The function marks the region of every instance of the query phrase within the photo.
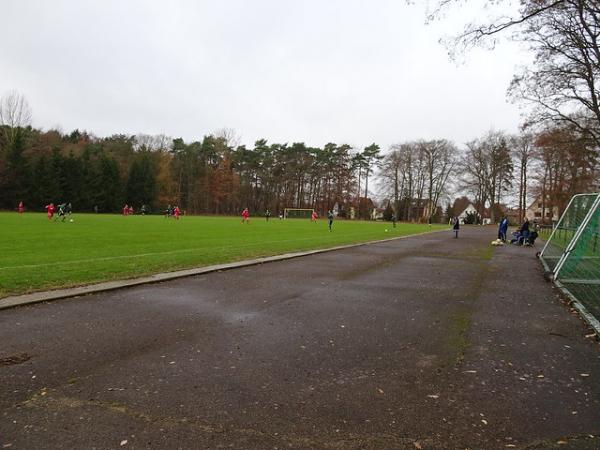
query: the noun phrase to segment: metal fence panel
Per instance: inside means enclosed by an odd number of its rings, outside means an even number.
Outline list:
[[[555,282],[562,290],[583,307],[584,316],[589,313],[592,317],[592,325],[597,328],[600,317],[600,194],[585,194],[574,196],[566,210],[548,238],[540,257],[547,271],[551,272]]]

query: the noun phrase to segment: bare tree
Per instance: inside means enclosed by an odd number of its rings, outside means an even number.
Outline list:
[[[383,179],[383,188],[384,192],[393,198],[394,205],[393,209],[397,219],[399,218],[400,202],[400,195],[403,190],[403,186],[405,181],[405,171],[402,170],[406,167],[405,166],[400,149],[400,145],[395,144],[390,147],[390,151],[385,155],[381,165],[381,175]]]
[[[418,144],[424,157],[427,187],[427,213],[430,223],[437,210],[439,199],[445,189],[447,181],[455,166],[455,157],[458,152],[455,146],[450,142],[446,140],[435,140],[431,141],[423,141]]]
[[[140,133],[135,136],[134,143],[133,147],[135,151],[140,151],[144,150],[149,151],[168,151],[172,150],[173,144],[173,139],[163,134],[155,135],[144,134]]]
[[[420,169],[423,165],[415,166],[413,164],[416,150],[412,144],[408,143],[400,146],[401,156],[403,164],[402,169],[403,177],[401,194],[404,199],[404,216],[406,220],[411,220],[412,216],[411,212],[412,202],[415,190],[415,180],[419,174],[415,169]]]
[[[413,146],[412,155],[411,168],[410,166],[413,187],[411,199],[409,197],[409,217],[412,221],[416,218],[413,214],[413,198],[415,203],[416,214],[423,216],[422,207],[424,210],[424,205],[422,204],[426,185],[426,164],[424,152],[422,150],[422,146],[417,142],[410,144],[412,148]]]
[[[221,138],[225,143],[228,147],[235,148],[241,144],[241,136],[232,128],[224,127],[217,130],[211,134],[216,138]]]
[[[395,147],[399,155],[401,175],[400,196],[400,211],[399,218],[401,217],[408,221],[415,219],[415,208],[419,213],[425,185],[425,161],[422,149],[418,142],[407,142]]]
[[[0,98],[0,125],[5,126],[9,143],[13,143],[15,139],[19,129],[27,127],[31,124],[32,111],[25,97],[14,90],[9,92],[4,96]]]
[[[489,159],[489,177],[486,181],[486,186],[490,203],[490,216],[493,223],[495,220],[496,208],[501,202],[502,194],[508,191],[512,183],[512,177],[513,167],[507,143],[508,139],[504,133],[491,131],[481,140]]]
[[[483,210],[488,199],[488,192],[486,188],[486,181],[489,176],[489,169],[487,161],[487,156],[483,148],[476,139],[466,144],[466,151],[463,157],[460,165],[461,173],[460,187],[474,196],[475,203],[479,210],[479,214],[483,216]]]
[[[14,91],[12,91],[0,99],[0,190],[4,195],[6,203],[25,199],[29,189],[28,182],[27,160],[25,155],[26,145],[26,134],[24,129],[31,124],[31,110],[24,96]]]
[[[377,167],[378,163],[382,158],[380,154],[380,147],[374,143],[369,146],[365,147],[362,153],[364,159],[365,177],[365,193],[364,197],[367,198],[368,196],[368,184],[369,176],[373,169]]]
[[[530,169],[530,163],[534,155],[534,136],[529,133],[524,133],[517,136],[512,136],[510,139],[510,145],[512,149],[514,157],[518,165],[519,175],[518,189],[519,224],[524,220],[524,211],[527,207],[528,181],[528,173]]]
[[[448,180],[456,164],[457,149],[447,140],[434,140],[432,141],[418,141],[392,145],[382,161],[380,174],[383,184],[383,191],[394,199],[394,208],[397,218],[407,220],[415,219],[414,212],[415,207],[421,217],[431,220],[436,212],[440,198],[445,194]]]
[[[25,127],[31,124],[31,109],[25,97],[16,91],[11,91],[0,99],[0,125],[5,125],[12,128]]]
[[[511,184],[513,167],[508,147],[506,134],[499,132],[490,131],[480,139],[467,143],[467,150],[462,161],[462,186],[475,196],[476,203],[479,208],[479,212],[483,217],[483,210],[489,203],[491,220],[495,221],[496,209],[501,200],[502,194],[506,192]]]
[[[520,8],[509,14],[505,11],[497,14],[484,22],[473,22],[466,24],[463,30],[452,38],[441,40],[447,45],[450,55],[454,57],[459,54],[473,47],[482,47],[493,48],[504,33],[515,32],[508,36],[515,39],[523,37],[519,34],[524,29],[520,28],[526,25],[544,13],[559,7],[569,0],[519,0]],[[467,3],[463,0],[439,0],[427,15],[428,22],[443,16],[444,11],[454,6]],[[490,6],[511,7],[512,0],[484,0],[483,5]]]
[[[525,69],[514,77],[510,90],[512,97],[529,103],[535,108],[529,122],[536,123],[554,122],[570,124],[600,145],[600,103],[598,86],[600,71],[600,49],[597,38],[600,34],[600,7],[596,1],[580,0],[565,0],[529,19],[522,33],[528,39],[535,54],[534,66]]]
[[[463,32],[451,40],[451,53],[457,53],[475,45],[493,46],[500,36],[507,36],[529,46],[535,57],[533,64],[516,74],[509,88],[509,93],[514,100],[525,102],[534,107],[528,123],[533,124],[544,124],[551,122],[571,125],[600,145],[600,92],[598,87],[600,71],[600,48],[598,40],[600,33],[600,6],[598,1],[582,0],[521,0],[519,9],[513,17],[502,16],[485,23],[469,23]],[[442,9],[461,2],[458,0],[440,0],[432,13],[432,17],[439,16]],[[487,0],[487,4],[509,4],[508,0]]]

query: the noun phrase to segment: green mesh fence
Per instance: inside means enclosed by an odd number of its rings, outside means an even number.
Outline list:
[[[600,194],[583,194],[574,197],[549,238],[540,256],[547,270],[552,272],[556,283],[574,297],[596,318],[600,320]]]
[[[590,210],[597,198],[599,194],[581,194],[573,196],[565,211],[559,221],[551,232],[547,229],[542,229],[541,237],[548,240],[540,256],[548,271],[553,272],[556,266]]]

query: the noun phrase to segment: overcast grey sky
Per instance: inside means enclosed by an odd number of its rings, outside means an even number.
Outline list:
[[[360,147],[376,142],[385,149],[392,143],[421,138],[448,138],[460,145],[492,128],[515,132],[521,120],[519,108],[506,102],[506,89],[517,64],[525,59],[514,44],[504,44],[492,51],[471,51],[461,66],[450,61],[438,38],[461,29],[465,19],[482,11],[471,7],[459,8],[443,20],[425,26],[425,0],[409,6],[402,0],[303,0],[139,1],[115,0],[94,1],[84,0],[3,0],[0,33],[0,96],[12,88],[25,95],[33,109],[33,125],[46,129],[58,126],[66,132],[79,127],[100,136],[116,133],[163,133],[190,141],[223,127],[233,128],[247,145],[263,137],[275,142],[303,141],[310,145],[322,145],[327,142],[348,143]]]

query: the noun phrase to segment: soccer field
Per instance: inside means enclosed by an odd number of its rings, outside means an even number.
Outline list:
[[[264,218],[251,218],[251,224],[241,224],[238,217],[208,217],[196,216],[182,217],[179,221],[161,216],[135,216],[75,214],[72,222],[48,221],[45,214],[27,213],[21,216],[15,213],[0,213],[0,297],[39,290],[73,286],[108,280],[128,278],[162,272],[303,250],[322,248],[425,232],[430,229],[428,225],[399,223],[395,230],[390,223],[335,220],[332,233],[328,232],[327,221],[322,219],[315,224],[306,219],[280,220],[276,218],[266,222]],[[432,230],[446,228],[442,225],[431,225]]]

